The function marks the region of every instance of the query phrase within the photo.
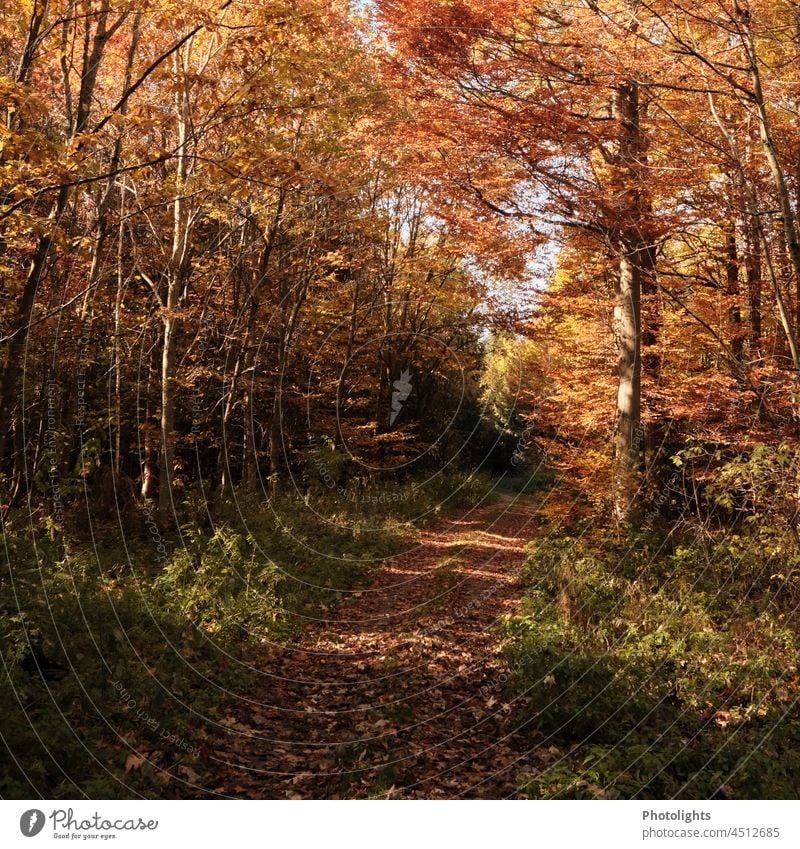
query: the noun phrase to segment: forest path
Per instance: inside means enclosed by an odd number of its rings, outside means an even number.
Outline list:
[[[515,796],[518,771],[537,758],[530,739],[513,733],[515,705],[504,703],[508,671],[501,656],[501,638],[494,626],[498,618],[513,611],[523,593],[520,571],[526,545],[532,536],[536,509],[532,497],[501,495],[491,503],[459,513],[415,534],[407,551],[375,569],[373,584],[337,609],[327,622],[311,625],[294,644],[269,657],[257,671],[259,682],[249,700],[239,699],[207,743],[204,759],[194,766],[196,787],[188,795],[258,798],[502,798]]]

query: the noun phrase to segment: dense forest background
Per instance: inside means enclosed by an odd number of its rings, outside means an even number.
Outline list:
[[[478,671],[452,696],[479,702],[482,779],[466,773],[444,795],[555,797],[795,797],[800,790],[797,653],[800,537],[800,11],[791,0],[578,0],[190,2],[103,0],[10,0],[0,11],[0,501],[5,561],[0,592],[3,667],[3,796],[403,796],[438,768],[402,747],[426,707],[382,708],[344,742],[329,728],[333,761],[322,769],[284,757],[269,779],[219,777],[226,737],[247,723],[246,699],[287,707],[258,677],[311,626],[330,638],[342,605],[359,604],[366,587],[407,610],[428,605],[453,651],[491,634],[466,664]],[[387,562],[435,550],[438,524],[475,510],[498,538],[522,541],[507,606],[470,582],[492,557],[474,539],[444,544],[413,598],[380,582]],[[291,673],[323,681],[334,672],[303,648]],[[432,631],[424,621],[416,639],[425,664]],[[303,736],[284,714],[280,740]],[[384,651],[378,672],[407,667]],[[502,524],[506,512],[526,519],[513,533]],[[423,722],[446,725],[446,709]]]

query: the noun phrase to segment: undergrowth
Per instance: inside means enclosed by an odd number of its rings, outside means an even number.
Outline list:
[[[203,750],[206,722],[220,721],[231,693],[247,694],[253,678],[245,661],[251,653],[283,641],[368,581],[370,565],[392,554],[413,523],[429,521],[441,513],[445,493],[458,492],[443,508],[478,501],[489,489],[486,479],[455,475],[409,486],[400,499],[396,487],[365,489],[357,502],[328,492],[283,495],[268,501],[239,493],[235,497],[208,503],[198,492],[187,493],[178,530],[161,531],[146,508],[135,528],[123,531],[111,521],[74,533],[55,527],[49,517],[22,513],[8,518],[2,531],[5,564],[0,581],[0,639],[3,663],[0,768],[0,798],[169,796],[177,784],[197,778],[193,765]]]
[[[800,792],[800,677],[798,671],[800,580],[797,536],[782,509],[788,501],[772,488],[773,501],[754,510],[755,494],[763,492],[757,478],[776,473],[775,458],[763,449],[720,466],[707,483],[702,515],[650,526],[619,536],[606,532],[596,520],[559,531],[531,545],[526,567],[529,590],[524,605],[506,624],[514,691],[525,706],[518,719],[535,737],[544,762],[542,768],[522,776],[521,786],[533,798],[796,798]],[[737,515],[718,514],[735,504]],[[798,482],[784,472],[789,488]]]

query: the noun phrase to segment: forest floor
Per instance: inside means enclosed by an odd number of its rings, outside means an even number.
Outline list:
[[[372,571],[373,583],[341,605],[326,621],[311,624],[294,644],[248,658],[258,682],[253,692],[229,702],[223,719],[208,737],[202,758],[187,771],[188,783],[180,795],[194,797],[274,798],[504,798],[517,796],[516,780],[520,769],[533,767],[539,758],[532,737],[514,733],[516,706],[505,699],[509,671],[502,657],[502,637],[495,623],[513,610],[524,594],[520,570],[536,516],[532,497],[501,495],[493,502],[448,518],[412,536],[405,552]]]

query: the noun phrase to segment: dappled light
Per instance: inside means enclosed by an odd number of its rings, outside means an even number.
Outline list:
[[[0,10],[0,627],[0,798],[169,801],[222,799],[790,800],[800,796],[800,16],[790,0],[415,0],[248,2],[240,0],[6,0]],[[61,827],[55,817],[47,825],[57,838],[110,837],[95,825]],[[38,807],[16,813],[22,838],[41,832],[45,813]]]

